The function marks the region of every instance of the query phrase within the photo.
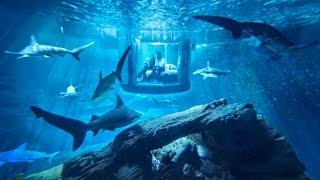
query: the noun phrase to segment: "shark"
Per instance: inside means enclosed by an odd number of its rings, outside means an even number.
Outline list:
[[[86,49],[94,44],[94,42],[92,42],[83,46],[78,47],[71,50],[65,49],[67,48],[53,46],[40,44],[37,41],[34,35],[31,36],[30,45],[27,46],[22,50],[18,52],[5,51],[5,53],[22,55],[16,58],[18,59],[32,57],[38,56],[46,58],[49,58],[53,56],[64,56],[67,54],[71,54],[76,60],[80,61],[80,53],[84,51]]]
[[[77,150],[83,142],[88,131],[92,131],[94,137],[101,131],[108,130],[113,132],[116,128],[120,128],[130,124],[137,120],[141,115],[141,113],[135,111],[125,106],[121,98],[117,93],[117,104],[115,108],[99,116],[97,115],[92,115],[90,122],[86,123],[82,122],[82,121],[62,116],[52,113],[35,106],[30,106],[31,110],[36,116],[36,118],[41,118],[50,124],[54,126],[67,132],[72,135],[74,139],[73,144],[73,151]]]
[[[95,89],[95,90],[91,98],[91,102],[93,100],[99,100],[104,99],[104,97],[109,91],[113,89],[113,85],[115,84],[116,79],[117,79],[121,82],[122,82],[121,71],[122,73],[123,66],[126,59],[130,50],[131,50],[131,45],[127,47],[127,48],[123,54],[118,62],[117,66],[115,71],[111,72],[110,74],[103,78],[102,75],[102,71],[100,71],[99,76],[99,82]]]
[[[81,93],[77,92],[77,88],[81,87],[82,86],[84,85],[73,86],[72,79],[71,82],[69,86],[67,88],[65,92],[60,92],[60,95],[63,95],[59,98],[74,96],[77,96]]]
[[[172,98],[166,99],[160,99],[152,98],[153,101],[157,104],[165,105],[170,106],[178,106],[178,103],[171,99]]]
[[[216,78],[220,76],[225,76],[231,73],[231,71],[222,70],[220,69],[214,68],[210,66],[210,62],[208,60],[207,63],[207,67],[197,70],[194,73],[193,71],[193,75],[199,74],[203,76],[203,80],[207,79],[208,77],[215,78]]]
[[[39,159],[48,159],[50,164],[51,160],[60,152],[56,152],[52,154],[48,154],[43,152],[33,151],[26,150],[26,148],[27,144],[25,143],[15,149],[10,151],[2,152],[0,152],[0,166],[4,165],[6,163],[28,162],[29,163]]]
[[[297,45],[291,41],[278,30],[274,27],[264,22],[263,23],[259,22],[240,22],[236,20],[227,17],[198,15],[199,16],[193,16],[193,18],[207,22],[221,27],[231,32],[234,39],[242,39],[250,37],[253,37],[260,41],[260,46],[266,47],[268,49],[273,53],[271,59],[277,59],[283,56],[288,56],[293,54],[304,48],[310,47],[314,45],[319,44],[318,41]]]

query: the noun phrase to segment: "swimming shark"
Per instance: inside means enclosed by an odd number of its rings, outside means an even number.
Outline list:
[[[152,98],[152,100],[153,100],[158,104],[170,106],[178,106],[178,103],[171,99],[172,98],[166,99],[160,99]]]
[[[135,111],[125,106],[120,96],[117,94],[117,104],[116,108],[107,112],[101,116],[93,115],[89,123],[85,123],[79,120],[69,118],[58,115],[52,113],[35,106],[30,106],[31,110],[36,116],[36,118],[43,118],[47,122],[52,125],[65,131],[72,135],[74,139],[73,144],[73,151],[77,150],[83,142],[86,135],[87,131],[92,131],[94,136],[98,134],[100,130],[105,131],[103,130],[108,130],[113,131],[117,128],[123,127],[128,125],[135,121],[135,120],[141,116],[141,113]]]
[[[309,43],[298,45],[295,44],[286,37],[277,29],[269,24],[257,22],[239,22],[233,19],[225,17],[217,16],[204,16],[193,16],[194,18],[217,25],[231,32],[234,39],[241,39],[253,36],[260,41],[260,45],[265,47],[273,52],[271,59],[276,59],[282,56],[286,56],[291,55],[299,50],[318,44],[318,42],[316,41]]]
[[[197,70],[194,73],[193,71],[193,75],[199,74],[203,76],[203,80],[207,79],[208,77],[215,78],[221,76],[225,76],[231,73],[231,71],[227,71],[215,68],[213,68],[210,66],[210,62],[208,60],[207,62],[207,67]]]
[[[131,44],[125,51],[119,61],[117,65],[116,70],[110,73],[110,74],[103,78],[102,76],[102,72],[100,70],[99,77],[99,82],[97,86],[91,99],[92,100],[99,100],[104,99],[104,97],[109,91],[113,89],[113,85],[115,84],[116,79],[117,79],[121,82],[122,82],[121,71],[122,73],[123,66],[126,59],[130,50],[131,50]]]
[[[27,144],[23,144],[13,150],[4,152],[0,152],[0,166],[4,165],[6,163],[26,162],[30,162],[29,163],[35,160],[42,159],[49,159],[49,164],[51,161],[59,152],[56,152],[52,154],[43,153],[43,152],[34,151],[30,151],[26,150],[26,148]]]
[[[64,92],[60,92],[60,95],[63,95],[59,98],[74,96],[78,96],[79,94],[76,89],[84,85],[73,86],[72,79],[71,82],[69,86],[68,86],[66,91]]]
[[[56,55],[62,56],[62,57],[66,55],[67,54],[71,54],[76,60],[80,61],[80,57],[79,54],[89,47],[93,45],[95,43],[93,42],[92,42],[86,45],[79,47],[76,48],[72,50],[65,49],[67,48],[53,46],[40,44],[37,41],[34,35],[32,35],[30,45],[26,47],[22,50],[19,52],[17,52],[5,51],[5,53],[22,55],[17,58],[18,59],[25,58],[29,57],[40,56],[47,58],[49,58]]]

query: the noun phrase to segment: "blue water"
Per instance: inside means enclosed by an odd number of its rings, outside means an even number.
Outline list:
[[[101,114],[115,107],[115,94],[119,93],[127,106],[143,113],[143,120],[165,114],[184,110],[195,105],[207,103],[215,99],[226,98],[229,103],[244,102],[252,103],[260,114],[266,117],[272,126],[280,131],[293,146],[300,159],[306,166],[308,175],[313,179],[320,179],[320,140],[320,46],[304,49],[302,54],[272,62],[266,63],[270,53],[256,46],[254,42],[236,41],[223,29],[192,19],[192,15],[215,15],[231,17],[241,21],[265,22],[276,27],[295,43],[302,43],[320,40],[320,1],[308,0],[273,1],[261,0],[257,1],[217,0],[177,0],[173,1],[167,0],[64,0],[31,0],[27,2],[20,0],[1,0],[0,5],[0,136],[1,141],[0,150],[5,151],[13,149],[23,143],[28,143],[30,149],[51,153],[58,151],[63,151],[64,157],[43,169],[61,163],[69,157],[75,155],[71,153],[72,136],[34,117],[29,109],[29,105],[36,105],[55,113],[89,122],[92,114]],[[117,82],[108,96],[112,99],[91,103],[80,102],[90,98],[99,80],[99,71],[102,70],[104,76],[113,71],[119,59],[129,42],[128,37],[136,37],[143,31],[153,34],[171,33],[191,40],[192,46],[189,77],[192,88],[185,92],[165,95],[153,94],[140,94],[125,92]],[[17,60],[15,55],[1,53],[6,50],[17,51],[28,45],[32,34],[36,36],[38,42],[71,49],[95,40],[94,45],[81,54],[81,62],[77,61],[70,56],[48,58],[29,58]],[[83,150],[93,147],[100,147],[112,141],[114,137],[122,129],[118,129],[114,132],[106,131],[94,137],[89,133],[81,147]],[[212,78],[203,81],[201,76],[191,75],[195,70],[205,67],[208,60],[216,68],[231,70],[231,74],[225,77]],[[20,166],[0,167],[0,172],[12,174],[19,172],[29,173],[40,168],[33,165],[24,164]],[[72,79],[74,85],[85,85],[77,90],[82,93],[77,97],[60,98],[59,92],[66,90]],[[175,100],[179,106],[159,105],[152,98]],[[128,77],[127,63],[122,76]],[[176,56],[175,51],[167,53],[168,57]]]

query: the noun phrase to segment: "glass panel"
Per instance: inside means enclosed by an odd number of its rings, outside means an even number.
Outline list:
[[[136,64],[136,75],[137,81],[136,81],[138,85],[159,86],[165,86],[170,85],[179,84],[178,80],[179,72],[178,67],[179,51],[178,51],[180,43],[162,43],[156,42],[150,43],[142,42],[139,49]]]

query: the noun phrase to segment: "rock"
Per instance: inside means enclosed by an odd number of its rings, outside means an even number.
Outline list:
[[[182,166],[186,164],[190,164],[194,165],[197,169],[199,169],[201,165],[201,161],[198,153],[196,144],[192,143],[186,143],[184,144],[176,150],[175,154],[171,161],[175,163],[180,166]]]
[[[25,180],[61,180],[61,173],[63,166],[61,165],[59,166],[57,166],[48,170],[40,172],[40,173],[33,174],[29,176],[26,177]]]
[[[122,180],[141,180],[145,179],[147,180],[152,178],[152,173],[151,175],[152,169],[151,158],[151,154],[149,153],[143,158],[145,159],[137,159],[137,161],[135,162],[129,163],[123,166],[117,171],[117,176],[116,174],[117,179]]]
[[[194,179],[202,173],[195,173],[200,169],[201,163],[200,157],[197,150],[197,145],[191,141],[185,138],[181,138],[158,150],[153,151],[153,159],[161,159],[159,167],[154,174],[153,179],[169,179],[174,177],[177,179]],[[176,144],[180,144],[178,148],[173,148]]]
[[[267,125],[265,120],[260,117],[255,120],[251,120],[248,118],[241,121],[230,119],[220,120],[215,122],[216,124],[214,128],[210,129],[210,131],[204,131],[202,134],[203,139],[207,146],[212,150],[214,162],[224,167],[224,169],[229,169],[232,175],[238,178],[247,179],[251,177],[256,177],[262,180],[264,176],[268,176],[272,174],[274,178],[279,177],[297,177],[304,173],[305,169],[304,165],[299,160],[291,147],[278,132],[272,129]]]
[[[303,179],[305,168],[296,156],[291,146],[287,144],[281,136],[266,124],[264,120],[257,116],[256,112],[251,104],[229,104],[223,99],[204,105],[197,106],[185,111],[167,115],[138,124],[126,129],[116,136],[115,140],[107,146],[99,151],[84,154],[65,163],[61,176],[65,179],[71,178],[76,179],[113,179],[192,179],[233,179],[232,175],[237,179],[251,179],[257,177],[261,179],[288,177]],[[173,141],[196,133],[201,133],[201,136],[197,136],[197,144],[188,140],[178,143]]]

